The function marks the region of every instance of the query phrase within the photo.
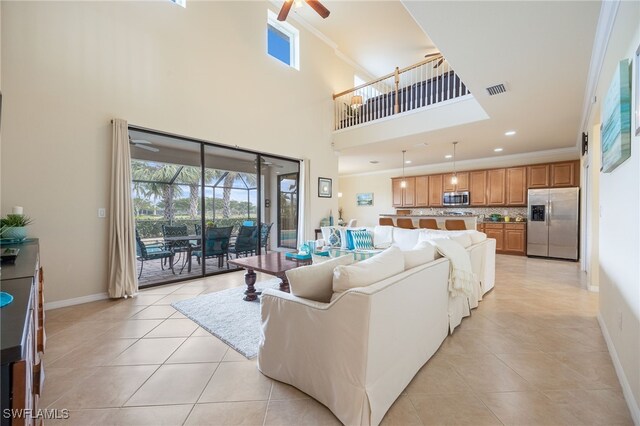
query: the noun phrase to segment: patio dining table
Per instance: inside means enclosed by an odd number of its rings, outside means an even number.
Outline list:
[[[184,236],[178,236],[164,237],[164,240],[167,245],[172,246],[176,243],[185,241],[189,242],[194,240],[201,241],[202,235],[186,235]],[[187,258],[180,271],[181,274],[183,270],[186,263],[188,266],[188,273],[192,272],[191,271],[192,265],[192,252],[195,246],[190,243],[185,246],[180,246],[186,248]]]

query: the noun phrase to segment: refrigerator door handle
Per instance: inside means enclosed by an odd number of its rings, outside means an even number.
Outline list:
[[[549,223],[549,220],[551,213],[550,203],[549,200],[546,204],[545,222],[547,225],[548,227]]]
[[[552,201],[549,201],[548,206],[547,222],[549,222],[549,219],[553,213],[553,205]]]

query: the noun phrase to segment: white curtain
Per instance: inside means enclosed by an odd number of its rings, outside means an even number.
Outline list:
[[[301,243],[307,240],[307,232],[305,224],[307,223],[307,216],[311,211],[309,207],[310,199],[310,163],[309,159],[303,159],[300,163],[298,196],[299,200],[298,223],[298,236],[297,247],[299,247]]]
[[[135,295],[138,291],[138,283],[136,271],[135,230],[131,193],[131,162],[129,145],[128,126],[126,120],[114,119],[112,123],[112,154],[109,238],[109,297],[114,298],[121,298]]]

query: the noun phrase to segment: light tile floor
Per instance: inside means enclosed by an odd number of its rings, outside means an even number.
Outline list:
[[[205,293],[243,285],[243,274],[237,273],[150,289],[134,299],[96,302],[47,312],[46,381],[40,407],[70,409],[71,418],[46,424],[85,425],[305,425],[338,424],[336,418],[325,407],[294,388],[263,376],[257,369],[254,360],[248,360],[174,310],[168,303]],[[385,425],[457,424],[616,425],[633,424],[596,318],[598,295],[584,290],[584,279],[576,263],[497,255],[497,287],[488,295],[414,378],[383,419]]]

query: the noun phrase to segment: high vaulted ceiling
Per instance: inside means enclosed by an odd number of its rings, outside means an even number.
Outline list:
[[[376,143],[373,147],[364,141],[358,146],[340,151],[340,173],[345,174],[397,168],[400,150],[407,149],[412,158],[412,166],[445,163],[444,155],[451,152],[451,141],[459,141],[458,160],[466,160],[565,148],[577,147],[587,76],[600,8],[600,1],[420,1],[406,0],[385,2],[369,1],[325,1],[332,14],[325,22],[314,22],[311,11],[302,11],[317,28],[338,44],[338,48],[374,74],[384,74],[394,67],[421,60],[425,50],[434,51],[430,39],[445,56],[489,116],[488,120]],[[490,97],[484,88],[502,82],[509,90],[505,93]],[[516,136],[506,137],[504,132],[515,129]],[[493,151],[498,147],[504,148],[500,154]],[[379,160],[379,164],[371,164],[369,160]]]

